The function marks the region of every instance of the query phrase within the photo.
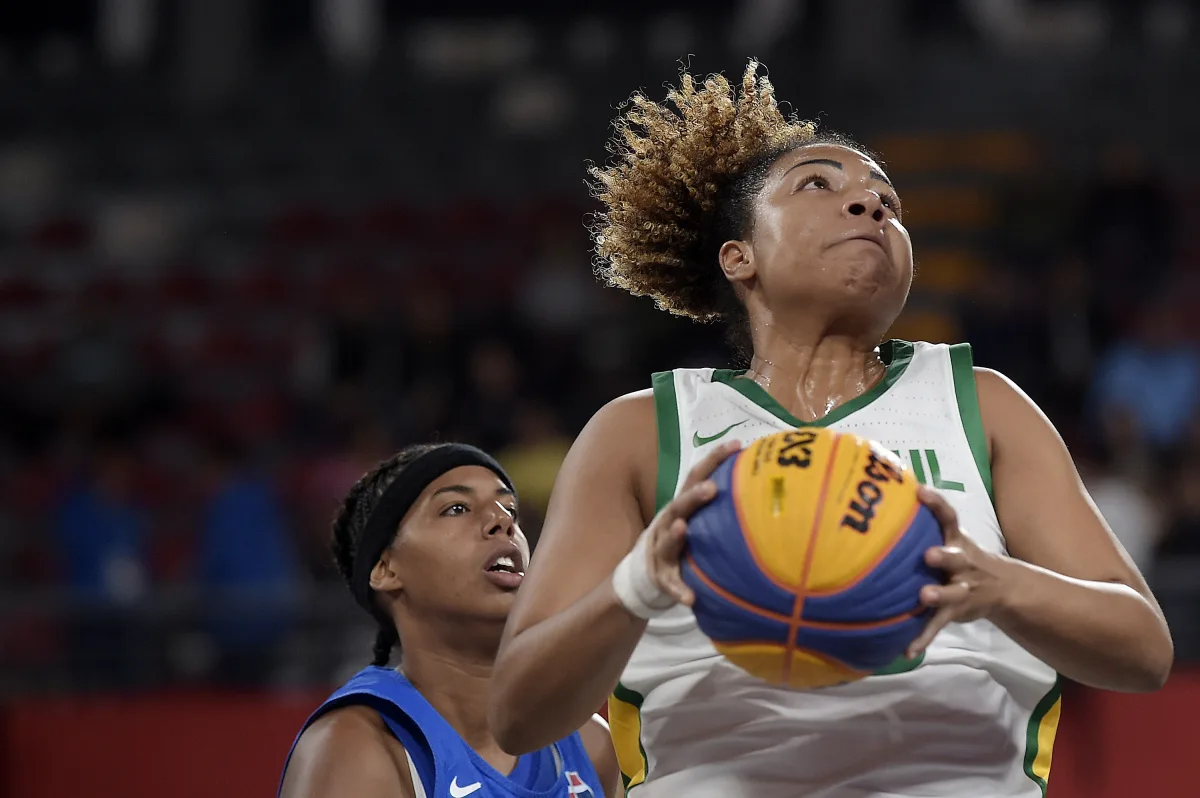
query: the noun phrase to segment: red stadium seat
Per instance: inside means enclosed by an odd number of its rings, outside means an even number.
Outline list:
[[[32,279],[23,275],[17,275],[5,278],[0,278],[0,308],[7,310],[26,309],[31,309],[35,308],[48,297],[48,293],[44,287]]]
[[[387,201],[378,203],[362,211],[353,222],[353,231],[356,235],[370,239],[393,240],[401,240],[417,235],[424,225],[422,215],[404,203],[397,201]]]
[[[311,245],[331,242],[342,230],[342,221],[332,211],[317,204],[298,204],[282,212],[270,224],[270,236],[274,241],[287,244],[302,244]]]
[[[37,248],[54,251],[73,251],[83,249],[92,241],[92,229],[88,222],[80,218],[72,216],[61,216],[43,220],[32,229],[31,241]]]
[[[181,306],[196,307],[209,304],[215,301],[219,294],[216,284],[210,277],[198,271],[188,268],[168,267],[156,286],[155,294],[157,302],[170,306]]]

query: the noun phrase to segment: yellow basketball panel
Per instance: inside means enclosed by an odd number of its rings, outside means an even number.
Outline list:
[[[803,649],[797,649],[793,651],[788,677],[786,682],[788,686],[800,689],[812,689],[832,686],[858,680],[865,677],[866,673],[860,672],[829,661]]]
[[[735,644],[714,642],[716,649],[732,662],[756,677],[773,684],[781,684],[783,680],[783,672],[787,650],[786,646],[780,644],[758,643]]]
[[[743,534],[758,566],[771,580],[782,587],[795,590],[801,585],[813,523],[827,464],[836,436],[828,431],[804,429],[779,433],[760,439],[741,455],[734,467],[733,481]]]
[[[844,434],[813,551],[813,565],[810,569],[806,589],[812,592],[834,591],[853,585],[883,557],[906,527],[917,503],[917,484],[912,474],[893,455],[855,436]]]
[[[798,689],[812,689],[842,684],[864,678],[867,674],[846,667],[803,649],[794,649],[789,663],[786,646],[766,643],[746,643],[742,644],[716,643],[716,648],[729,660],[752,675],[772,684],[783,685]]]

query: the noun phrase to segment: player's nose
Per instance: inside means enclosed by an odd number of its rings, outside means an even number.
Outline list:
[[[850,217],[868,216],[877,223],[883,220],[885,213],[882,197],[877,192],[865,187],[848,191],[843,207],[843,213]]]
[[[483,528],[485,538],[493,538],[503,536],[511,538],[515,535],[515,520],[510,512],[498,502],[493,502],[486,513]]]

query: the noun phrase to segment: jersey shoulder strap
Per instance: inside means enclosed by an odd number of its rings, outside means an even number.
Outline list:
[[[369,666],[358,673],[333,693],[309,716],[297,735],[288,754],[289,761],[301,736],[317,720],[330,712],[343,707],[356,705],[367,706],[377,712],[389,730],[403,745],[414,776],[414,787],[419,791],[436,794],[437,776],[446,769],[446,730],[458,737],[436,711],[400,673],[388,668]]]

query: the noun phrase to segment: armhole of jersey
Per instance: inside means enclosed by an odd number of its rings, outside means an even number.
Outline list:
[[[986,438],[979,406],[972,352],[969,344],[962,343],[949,346],[949,352],[953,383],[961,423],[979,474],[989,498],[994,506],[992,476]]]
[[[411,754],[406,747],[405,752],[410,774],[410,778],[413,786],[414,794],[414,798],[427,798],[427,793],[423,783],[423,779]]]
[[[427,798],[428,792],[434,789],[436,782],[436,758],[431,744],[415,722],[389,701],[369,692],[346,694],[328,701],[310,716],[294,742],[284,767],[285,776],[296,745],[303,734],[315,721],[332,711],[350,706],[364,706],[378,713],[391,734],[399,741],[404,748],[416,798]],[[277,797],[281,792],[283,780],[281,776]],[[419,755],[415,758],[414,751]]]
[[[379,712],[389,730],[404,747],[413,778],[413,784],[416,798],[422,798],[427,793],[436,789],[437,756],[430,741],[414,720],[394,706],[390,705],[386,707],[373,707]]]
[[[681,456],[680,431],[674,373],[670,371],[655,373],[652,378],[653,393],[657,425],[658,453],[655,512],[661,510],[674,496],[678,480]]]

